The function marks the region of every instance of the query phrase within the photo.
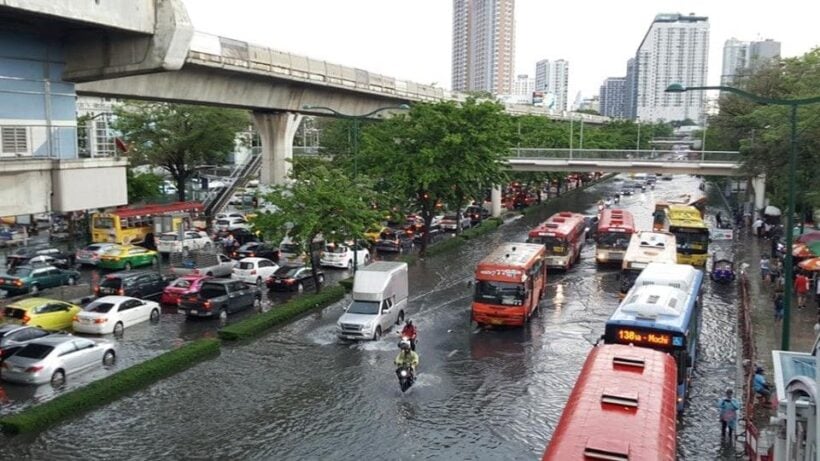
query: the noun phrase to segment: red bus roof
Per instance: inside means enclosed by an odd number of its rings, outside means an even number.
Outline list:
[[[628,211],[620,209],[604,209],[601,213],[600,219],[598,223],[598,232],[615,232],[622,231],[626,233],[631,234],[635,232],[635,228],[633,215]]]
[[[490,280],[515,282],[521,282],[524,275],[545,253],[545,248],[543,244],[513,243],[503,243],[497,247],[477,265],[475,277],[482,280]]]
[[[542,461],[603,459],[610,460],[676,460],[676,365],[674,359],[666,353],[645,348],[620,345],[601,345],[593,348],[586,360]]]
[[[122,208],[110,212],[122,218],[137,216],[151,216],[171,213],[188,212],[200,212],[204,210],[202,202],[188,201],[190,202],[177,202],[165,204],[152,204],[141,207],[129,208]]]
[[[566,212],[560,212],[553,215],[549,218],[530,231],[529,236],[534,237],[546,235],[554,235],[560,237],[565,237],[571,234],[579,224],[584,225],[584,216],[578,213]]]

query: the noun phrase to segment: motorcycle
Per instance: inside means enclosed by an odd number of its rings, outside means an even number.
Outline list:
[[[404,342],[404,341],[409,342],[411,347],[411,351],[416,351],[417,335],[409,336],[402,334],[401,337],[401,341]]]
[[[605,203],[605,207],[608,208],[610,208],[611,207],[613,202],[612,199],[607,199]]]
[[[620,197],[616,195],[613,200],[614,203],[617,204],[620,202]]]
[[[407,366],[401,366],[397,368],[396,372],[399,382],[400,388],[402,392],[406,392],[414,383],[415,379],[413,372],[411,368]]]

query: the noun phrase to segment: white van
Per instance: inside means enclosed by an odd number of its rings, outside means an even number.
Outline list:
[[[379,261],[358,270],[355,276],[352,293],[353,300],[337,322],[337,334],[339,338],[352,340],[369,339],[377,340],[394,325],[398,325],[404,321],[408,295],[408,279],[407,264],[403,262]]]

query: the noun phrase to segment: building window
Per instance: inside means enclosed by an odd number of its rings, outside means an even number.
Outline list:
[[[26,127],[2,127],[0,130],[0,152],[4,155],[29,155],[30,153],[28,146],[28,133]]]

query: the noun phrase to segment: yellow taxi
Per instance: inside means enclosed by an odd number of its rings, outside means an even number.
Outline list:
[[[25,325],[39,327],[46,330],[63,330],[71,328],[73,316],[81,311],[81,307],[67,302],[52,299],[35,297],[17,301],[6,306],[4,310],[4,319],[6,323]]]
[[[364,233],[365,238],[371,243],[375,243],[380,237],[381,233],[388,229],[384,225],[377,224],[367,228],[367,229]]]

